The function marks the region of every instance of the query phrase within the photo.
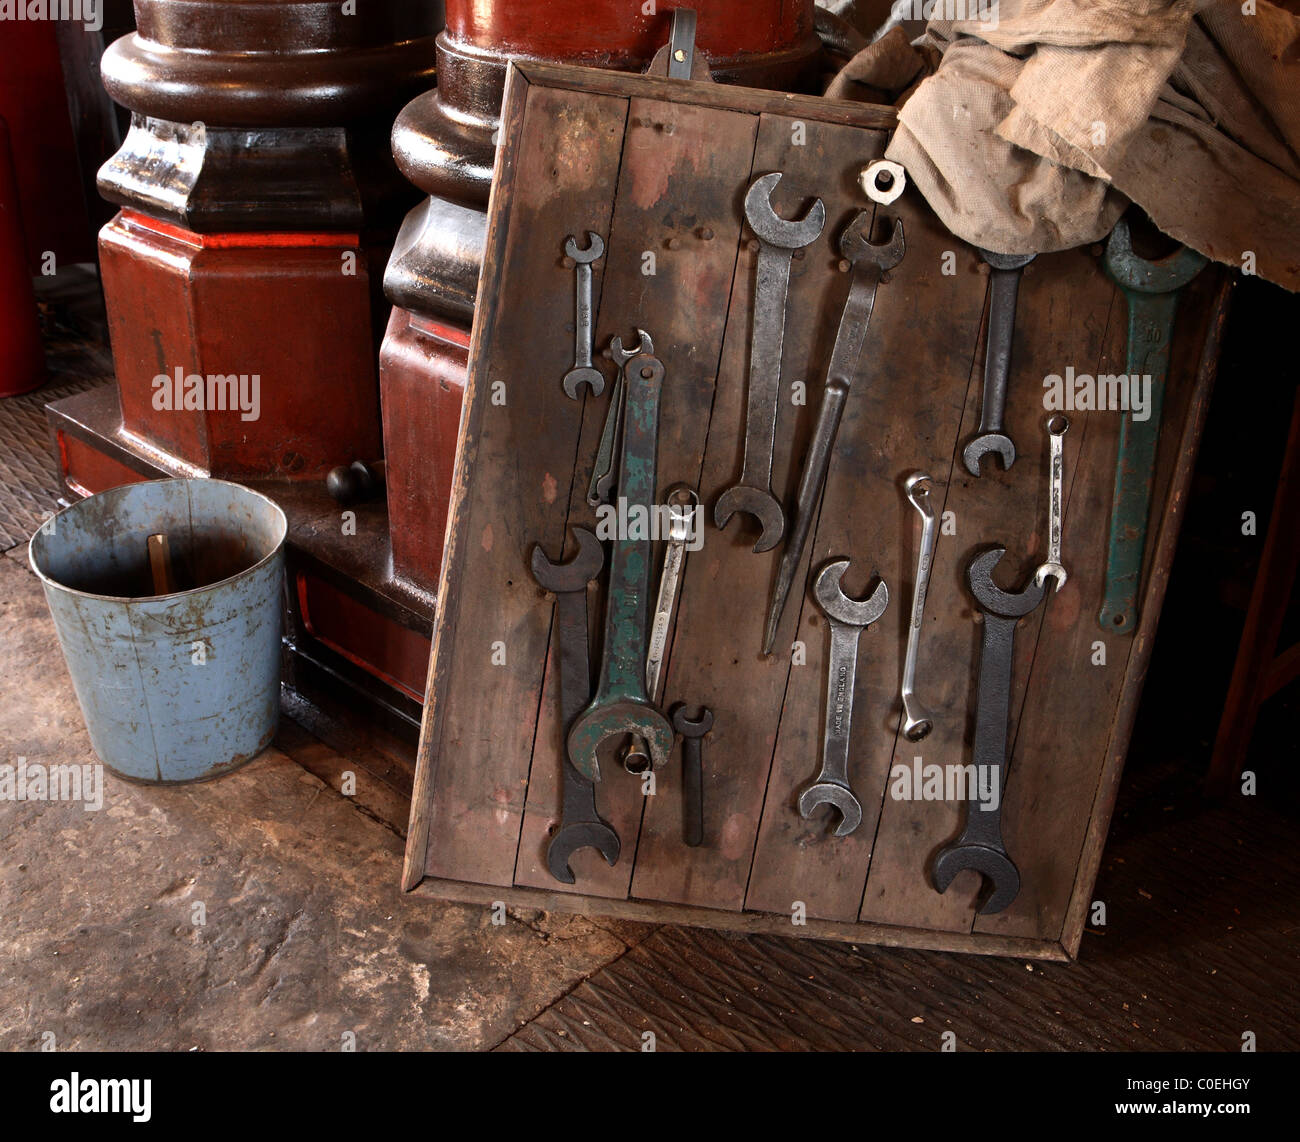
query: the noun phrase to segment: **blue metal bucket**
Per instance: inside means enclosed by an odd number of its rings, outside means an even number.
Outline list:
[[[167,784],[200,781],[228,773],[251,760],[270,743],[278,723],[286,517],[274,502],[241,486],[211,479],[175,479],[128,485],[91,497],[65,510],[38,529],[29,546],[30,564],[41,579],[95,753],[111,771],[130,780]],[[168,536],[178,593],[154,596],[147,539],[155,534]]]

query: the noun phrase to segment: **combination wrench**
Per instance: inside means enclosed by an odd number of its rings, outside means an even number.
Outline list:
[[[696,535],[695,529],[698,525],[698,495],[686,485],[679,484],[668,490],[666,500],[669,516],[669,535],[663,561],[654,613],[651,622],[645,672],[647,692],[652,702],[658,701],[660,679],[688,542]],[[651,768],[652,763],[645,741],[633,736],[623,756],[623,766],[628,773],[639,775]]]
[[[980,249],[979,254],[990,267],[991,294],[981,417],[976,436],[964,447],[963,458],[965,466],[974,477],[981,476],[981,458],[990,453],[999,454],[1004,471],[1011,467],[1016,457],[1015,445],[1003,430],[1019,286],[1024,269],[1037,255],[1006,255]]]
[[[1069,419],[1058,414],[1049,419],[1047,426],[1050,444],[1049,539],[1047,560],[1035,571],[1034,583],[1042,588],[1049,577],[1055,581],[1055,591],[1059,592],[1066,582],[1069,575],[1062,563],[1063,533],[1064,447],[1064,437],[1069,428]]]
[[[592,275],[591,264],[604,254],[604,242],[597,233],[588,231],[588,248],[580,250],[574,237],[567,237],[564,248],[565,254],[575,262],[575,297],[576,307],[575,330],[575,364],[563,378],[564,391],[572,399],[578,399],[581,384],[589,384],[593,395],[599,396],[604,388],[604,376],[592,363],[593,328]]]
[[[751,515],[761,524],[761,534],[753,548],[755,554],[773,549],[781,540],[785,522],[781,504],[772,493],[771,478],[780,387],[785,319],[791,261],[794,250],[808,246],[820,236],[827,215],[822,200],[817,198],[801,220],[791,222],[774,213],[770,196],[782,177],[780,171],[759,176],[748,189],[744,207],[746,217],[760,244],[756,272],[748,381],[747,408],[742,471],[739,481],[724,491],[714,505],[714,525],[721,531],[737,511]]]
[[[889,241],[874,245],[870,240],[872,211],[862,211],[853,218],[840,237],[839,250],[852,269],[852,277],[829,363],[817,424],[801,476],[789,537],[779,565],[764,636],[763,654],[770,655],[825,482],[828,468],[850,388],[859,363],[882,274],[901,263],[906,249],[902,220],[894,220]]]
[[[970,588],[984,615],[973,754],[976,779],[968,784],[968,808],[964,828],[957,840],[938,852],[932,867],[932,879],[937,892],[944,893],[959,872],[969,868],[982,874],[993,887],[979,912],[989,914],[1002,911],[1015,899],[1020,887],[1019,871],[1005,849],[1001,827],[1001,809],[1004,802],[1008,724],[1013,665],[1014,635],[1018,620],[1032,612],[1044,599],[1045,588],[1031,579],[1019,593],[1007,593],[994,584],[991,573],[1006,551],[997,546],[976,556],[967,569]],[[994,789],[995,802],[981,800],[981,787]]]
[[[937,523],[936,514],[930,502],[932,480],[928,474],[916,473],[905,480],[906,497],[922,518],[922,532],[909,626],[901,694],[904,716],[903,734],[908,741],[919,742],[929,734],[933,726],[932,719],[916,699],[915,684],[920,639],[930,576],[937,539]]]
[[[609,503],[617,473],[616,464],[625,403],[624,394],[626,384],[624,374],[627,363],[637,355],[654,353],[653,340],[646,331],[638,328],[639,346],[633,350],[624,349],[621,336],[613,336],[607,353],[617,367],[616,377],[587,496],[587,503],[593,508]]]
[[[843,837],[856,830],[862,819],[861,805],[852,791],[848,775],[851,722],[859,638],[862,630],[880,618],[886,610],[890,593],[882,580],[868,599],[860,601],[847,597],[841,586],[842,578],[849,565],[847,558],[827,564],[818,575],[814,587],[815,598],[828,619],[831,634],[821,771],[800,795],[798,805],[800,815],[807,820],[821,805],[830,805],[840,813],[841,820],[833,835]]]
[[[1126,296],[1128,308],[1127,373],[1131,377],[1151,376],[1151,396],[1148,420],[1135,422],[1131,412],[1122,419],[1115,479],[1103,604],[1098,618],[1101,629],[1122,634],[1134,630],[1163,403],[1175,316],[1180,292],[1208,262],[1204,256],[1184,246],[1166,258],[1153,262],[1140,258],[1133,250],[1128,223],[1121,218],[1109,238],[1104,257],[1104,268]]]
[[[700,715],[693,720],[688,716],[685,704],[678,703],[672,711],[672,725],[682,736],[683,813],[683,840],[688,847],[699,847],[703,842],[703,763],[702,759],[703,739],[710,731],[714,722],[714,715],[708,707],[701,707]]]
[[[645,738],[654,767],[665,765],[673,744],[673,727],[654,705],[646,689],[647,611],[650,575],[650,539],[621,536],[614,541],[610,565],[602,664],[595,697],[569,728],[567,746],[570,761],[589,780],[600,781],[598,747],[610,737],[632,734]],[[639,354],[628,362],[625,371],[625,410],[618,491],[632,509],[640,504],[648,519],[655,500],[658,425],[664,365],[652,354]]]
[[[596,536],[585,528],[573,528],[579,546],[578,555],[567,563],[552,563],[539,545],[534,547],[531,559],[532,574],[540,587],[556,596],[560,662],[560,696],[562,727],[565,731],[585,706],[590,694],[589,648],[586,592],[588,583],[598,577],[604,562],[602,547]],[[596,848],[611,867],[618,861],[621,845],[617,833],[598,813],[593,784],[576,770],[566,756],[561,758],[563,784],[561,824],[547,847],[547,863],[552,876],[563,883],[574,884],[576,879],[568,861],[581,848]]]

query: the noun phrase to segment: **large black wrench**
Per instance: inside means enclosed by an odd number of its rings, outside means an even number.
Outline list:
[[[778,406],[789,276],[793,251],[813,243],[824,229],[826,214],[823,202],[817,198],[801,220],[791,222],[774,213],[770,196],[782,177],[780,171],[760,176],[751,184],[745,199],[745,215],[760,244],[756,274],[743,463],[740,481],[724,491],[714,506],[715,527],[723,529],[737,511],[754,516],[761,524],[761,534],[753,549],[755,553],[771,550],[780,542],[784,529],[784,512],[770,487]]]
[[[1125,634],[1136,626],[1138,592],[1143,562],[1163,403],[1175,316],[1180,291],[1207,265],[1207,258],[1185,246],[1155,263],[1141,258],[1133,251],[1127,222],[1121,218],[1110,235],[1104,259],[1105,270],[1125,294],[1128,306],[1127,372],[1130,377],[1151,374],[1151,399],[1148,420],[1136,422],[1131,411],[1122,419],[1117,461],[1103,603],[1098,620],[1102,630]]]
[[[969,787],[966,823],[959,838],[936,855],[932,869],[933,886],[943,894],[959,872],[968,868],[980,872],[992,884],[992,890],[979,912],[989,914],[1002,911],[1017,897],[1020,885],[1019,871],[1005,850],[1001,827],[1001,809],[1004,802],[1008,723],[1013,664],[1014,633],[1017,621],[1037,608],[1045,597],[1045,586],[1036,584],[1032,575],[1020,593],[1007,593],[994,584],[991,573],[1005,553],[1005,548],[995,547],[976,556],[968,568],[969,586],[984,616],[973,755],[977,778]],[[996,784],[997,796],[996,808],[981,803],[979,791],[983,775]]]
[[[870,240],[871,211],[858,212],[843,232],[839,243],[842,256],[852,267],[851,282],[833,347],[814,436],[801,476],[790,533],[781,559],[767,620],[762,653],[770,654],[825,482],[830,460],[850,388],[859,363],[882,274],[901,263],[906,249],[902,219],[894,220],[889,241],[874,245]]]
[[[612,736],[636,735],[646,741],[654,767],[666,764],[674,740],[673,728],[653,703],[647,691],[645,676],[651,552],[651,539],[622,536],[614,541],[610,569],[602,666],[595,697],[569,728],[567,745],[570,762],[589,780],[600,781],[597,752],[601,743]],[[642,505],[648,520],[656,502],[657,435],[664,366],[654,355],[641,354],[629,360],[624,370],[624,423],[618,494],[627,501],[629,519],[635,506]]]
[[[981,258],[991,266],[991,296],[981,419],[976,435],[963,450],[963,461],[968,471],[975,477],[981,476],[981,458],[989,453],[998,453],[1004,470],[1011,468],[1016,456],[1015,445],[1003,431],[1018,292],[1023,270],[1037,255],[1006,255],[980,249]]]
[[[563,730],[567,729],[584,707],[590,694],[590,675],[586,588],[600,574],[604,561],[602,546],[596,536],[585,528],[573,528],[579,547],[577,556],[567,563],[552,563],[539,545],[534,547],[530,566],[537,584],[556,596],[560,645],[560,693]],[[562,883],[575,884],[575,877],[568,860],[581,848],[596,848],[611,867],[618,861],[621,845],[617,832],[598,814],[593,784],[575,769],[566,756],[561,759],[563,782],[562,821],[548,847],[547,860],[550,873]]]

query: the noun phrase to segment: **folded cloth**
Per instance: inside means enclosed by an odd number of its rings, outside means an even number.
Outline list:
[[[912,45],[897,27],[850,60],[826,94],[836,98],[889,98],[901,104],[898,129],[888,149],[951,231],[975,245],[1005,253],[1048,252],[1103,239],[1130,201],[1137,203],[1163,232],[1212,258],[1300,291],[1300,0],[1059,0],[935,1],[925,34]],[[937,18],[955,10],[965,19]]]

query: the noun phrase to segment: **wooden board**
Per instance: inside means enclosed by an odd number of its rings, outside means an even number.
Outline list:
[[[974,550],[995,542],[1009,549],[997,578],[1017,586],[1046,555],[1047,443],[1041,379],[1050,373],[1123,371],[1124,301],[1101,271],[1097,249],[1042,256],[1025,271],[1018,312],[1007,428],[1020,453],[1013,469],[970,478],[959,457],[979,418],[989,276],[974,250],[947,232],[913,190],[877,213],[877,240],[895,217],[906,227],[907,256],[882,284],[813,529],[773,657],[759,651],[779,550],[755,556],[744,516],[688,556],[661,697],[713,708],[717,723],[705,743],[705,844],[684,846],[678,758],[657,774],[654,795],[607,757],[597,800],[622,839],[622,859],[611,869],[591,850],[574,856],[575,886],[557,884],[546,869],[545,848],[560,815],[559,649],[551,599],[533,583],[528,561],[535,542],[553,558],[572,555],[571,527],[596,525],[585,496],[611,392],[569,401],[559,382],[573,362],[573,270],[561,260],[565,237],[596,230],[607,243],[594,275],[596,347],[645,327],[666,367],[658,460],[659,488],[683,481],[698,488],[707,511],[741,469],[756,244],[743,219],[743,196],[754,175],[782,170],[773,205],[789,218],[820,196],[829,219],[821,237],[792,263],[773,489],[791,506],[849,280],[839,265],[837,239],[865,200],[856,175],[884,149],[894,113],[882,107],[529,63],[509,75],[408,841],[405,886],[432,896],[523,903],[619,916],[885,943],[1059,958],[1075,954],[1153,631],[1203,410],[1213,378],[1211,347],[1227,300],[1207,272],[1185,293],[1168,393],[1142,621],[1132,638],[1097,630],[1119,413],[1073,412],[1067,446],[1065,561],[1071,581],[1018,627],[1004,827],[1023,890],[1006,913],[976,919],[977,876],[964,872],[942,896],[928,882],[931,857],[960,830],[965,802],[898,799],[896,766],[968,763],[980,629],[964,573]],[[891,589],[890,610],[861,640],[850,771],[865,820],[847,839],[798,816],[794,799],[820,766],[828,625],[806,591],[811,572],[836,556],[851,559],[845,589],[860,595],[877,573]],[[899,690],[920,523],[901,486],[918,469],[930,473],[947,524],[939,538],[920,659],[918,695],[935,717],[935,733],[918,746],[902,738]],[[599,664],[603,593],[588,592],[594,676]]]

